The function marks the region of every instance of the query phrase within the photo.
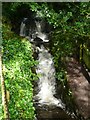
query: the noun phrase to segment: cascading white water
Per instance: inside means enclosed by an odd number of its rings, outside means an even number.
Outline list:
[[[26,31],[26,27],[25,23],[21,22],[20,31],[20,36],[26,36],[26,33],[25,35]],[[23,18],[25,19],[23,21],[27,20],[27,18]]]
[[[25,31],[24,33],[25,28],[25,24],[21,23],[20,35],[21,36],[25,36]]]
[[[36,31],[34,31],[34,33],[30,33],[32,31],[31,28],[28,30],[29,31],[29,34],[27,34],[27,26],[26,26],[25,22],[27,22],[28,18],[24,18],[24,20],[21,22],[21,26],[20,26],[20,36],[22,36],[28,38],[30,41],[33,41],[36,36],[44,41],[43,42],[49,42],[49,40],[48,40],[47,35],[44,32],[42,32],[42,27],[40,27],[45,25],[41,25],[43,23],[38,21],[35,21],[35,23],[32,23],[32,24],[36,24]],[[32,26],[32,29],[35,29],[35,28],[33,28],[33,26]],[[28,25],[29,25],[29,22]],[[30,23],[31,24],[31,23]],[[31,37],[32,36],[32,37]]]
[[[37,27],[37,31],[40,32],[41,32],[41,25],[39,21],[35,21]]]
[[[63,108],[61,100],[58,100],[58,99],[54,97],[55,92],[56,94],[55,87],[56,84],[55,79],[55,70],[52,56],[44,46],[42,45],[40,49],[39,48],[38,61],[39,63],[36,70],[36,73],[39,74],[39,83],[38,81],[39,93],[35,96],[38,97],[39,101],[39,103],[43,104],[52,105],[50,104],[55,105],[62,107]]]
[[[40,48],[38,47],[39,52],[38,55],[38,60],[39,64],[37,65],[36,72],[39,76],[38,86],[39,90],[37,96],[36,94],[35,98],[38,99],[39,103],[42,104],[51,105],[55,105],[59,107],[64,108],[64,106],[60,99],[55,98],[54,96],[56,92],[55,89],[56,82],[55,79],[55,70],[52,56],[44,46],[45,45],[40,45],[39,44]],[[37,37],[41,39],[43,42],[47,42],[50,41],[46,38],[48,38],[46,34],[42,32],[42,30],[41,23],[38,21],[39,22],[35,21],[37,30]],[[25,36],[25,30],[26,28],[25,23],[22,22],[21,24],[20,33],[21,36]],[[25,20],[27,20],[26,18]]]
[[[49,40],[47,39],[47,35],[45,33],[42,33],[42,26],[44,26],[41,21],[41,23],[39,21],[35,21],[36,24],[36,27],[37,27],[37,37],[38,37],[43,40],[43,42],[49,42]],[[42,25],[41,24],[42,24]]]

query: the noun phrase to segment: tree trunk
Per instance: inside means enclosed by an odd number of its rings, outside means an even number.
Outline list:
[[[4,114],[4,118],[7,118],[5,119],[9,120],[9,114],[7,105],[6,94],[5,86],[4,79],[2,73],[2,50],[0,48],[0,74],[1,86],[2,98],[2,102]]]

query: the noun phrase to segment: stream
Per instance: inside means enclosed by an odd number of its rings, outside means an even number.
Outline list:
[[[28,38],[28,40],[34,44],[38,52],[37,53],[37,60],[39,64],[38,64],[36,68],[36,72],[39,77],[39,78],[34,88],[35,89],[34,98],[34,103],[36,111],[36,119],[39,120],[71,120],[75,120],[75,119],[69,116],[65,111],[65,106],[61,99],[55,97],[56,91],[56,84],[55,73],[55,69],[54,65],[53,58],[48,49],[45,45],[45,44],[49,43],[49,40],[48,33],[44,32],[45,22],[43,24],[43,21],[37,18],[33,23],[30,24],[30,21],[29,22],[28,18],[24,18],[21,24],[20,31],[20,36],[22,36]],[[31,21],[32,22],[33,22],[33,20]]]

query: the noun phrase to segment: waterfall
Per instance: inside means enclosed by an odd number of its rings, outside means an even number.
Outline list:
[[[21,23],[20,30],[20,36],[26,36],[26,26],[24,22],[28,19],[26,18],[25,17]]]
[[[20,35],[21,36],[25,36],[25,24],[22,22],[21,24]]]
[[[55,70],[52,56],[48,51],[42,44],[40,50],[39,48],[38,61],[39,63],[37,67],[36,72],[38,74],[39,78],[38,87],[39,87],[39,91],[37,95],[35,96],[39,99],[39,103],[42,104],[51,105],[55,105],[59,107],[63,107],[61,108],[65,107],[63,106],[61,100],[54,97],[55,93],[56,95],[55,87],[56,83],[55,78]]]
[[[48,35],[44,32],[42,32],[42,29],[44,29],[44,25],[42,21],[35,21],[31,20],[31,22],[28,18],[24,18],[22,22],[21,21],[20,32],[20,36],[22,36],[28,38],[31,42],[34,41],[35,38],[37,37],[41,39],[42,39],[43,42],[49,42],[48,37]]]
[[[38,21],[35,21],[36,27],[36,31],[37,29],[36,33],[32,33],[36,35],[36,38],[33,40],[38,43],[37,45],[39,44],[38,48],[37,46],[35,47],[37,47],[39,52],[38,55],[38,60],[39,64],[37,65],[36,72],[37,73],[39,77],[38,84],[38,92],[36,96],[35,94],[35,99],[37,99],[42,106],[43,104],[50,105],[55,105],[59,107],[64,108],[64,106],[60,99],[58,99],[55,97],[54,96],[56,93],[55,87],[56,85],[55,74],[55,70],[53,61],[53,57],[52,56],[49,52],[44,46],[43,43],[39,43],[39,39],[38,41],[39,38],[41,42],[42,40],[44,43],[44,44],[48,42],[49,42],[49,40],[47,34],[45,32],[41,32],[44,30],[42,30],[43,26],[42,22]],[[21,23],[20,35],[24,36],[25,35],[24,31],[25,32],[26,27],[24,22]],[[28,19],[24,19],[24,21],[26,20]],[[34,42],[33,43],[34,45]]]
[[[41,25],[39,21],[35,21],[37,27],[37,31],[40,32],[41,32]]]
[[[43,23],[39,21],[35,21],[37,29],[37,37],[43,40],[43,42],[49,42],[48,38],[47,37],[46,33],[42,32],[42,27],[45,25]]]

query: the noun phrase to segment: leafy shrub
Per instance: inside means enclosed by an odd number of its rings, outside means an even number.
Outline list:
[[[7,90],[9,91],[10,97],[8,104],[9,114],[10,112],[10,118],[13,119],[17,119],[21,118],[23,119],[28,118],[33,120],[35,115],[34,113],[35,109],[33,105],[32,99],[33,95],[33,88],[32,81],[37,79],[37,78],[36,74],[32,72],[32,68],[38,63],[33,59],[33,54],[32,52],[31,45],[28,40],[24,39],[22,39],[10,31],[10,25],[9,27],[5,24],[3,24],[3,69],[4,77],[5,81],[6,89]]]

